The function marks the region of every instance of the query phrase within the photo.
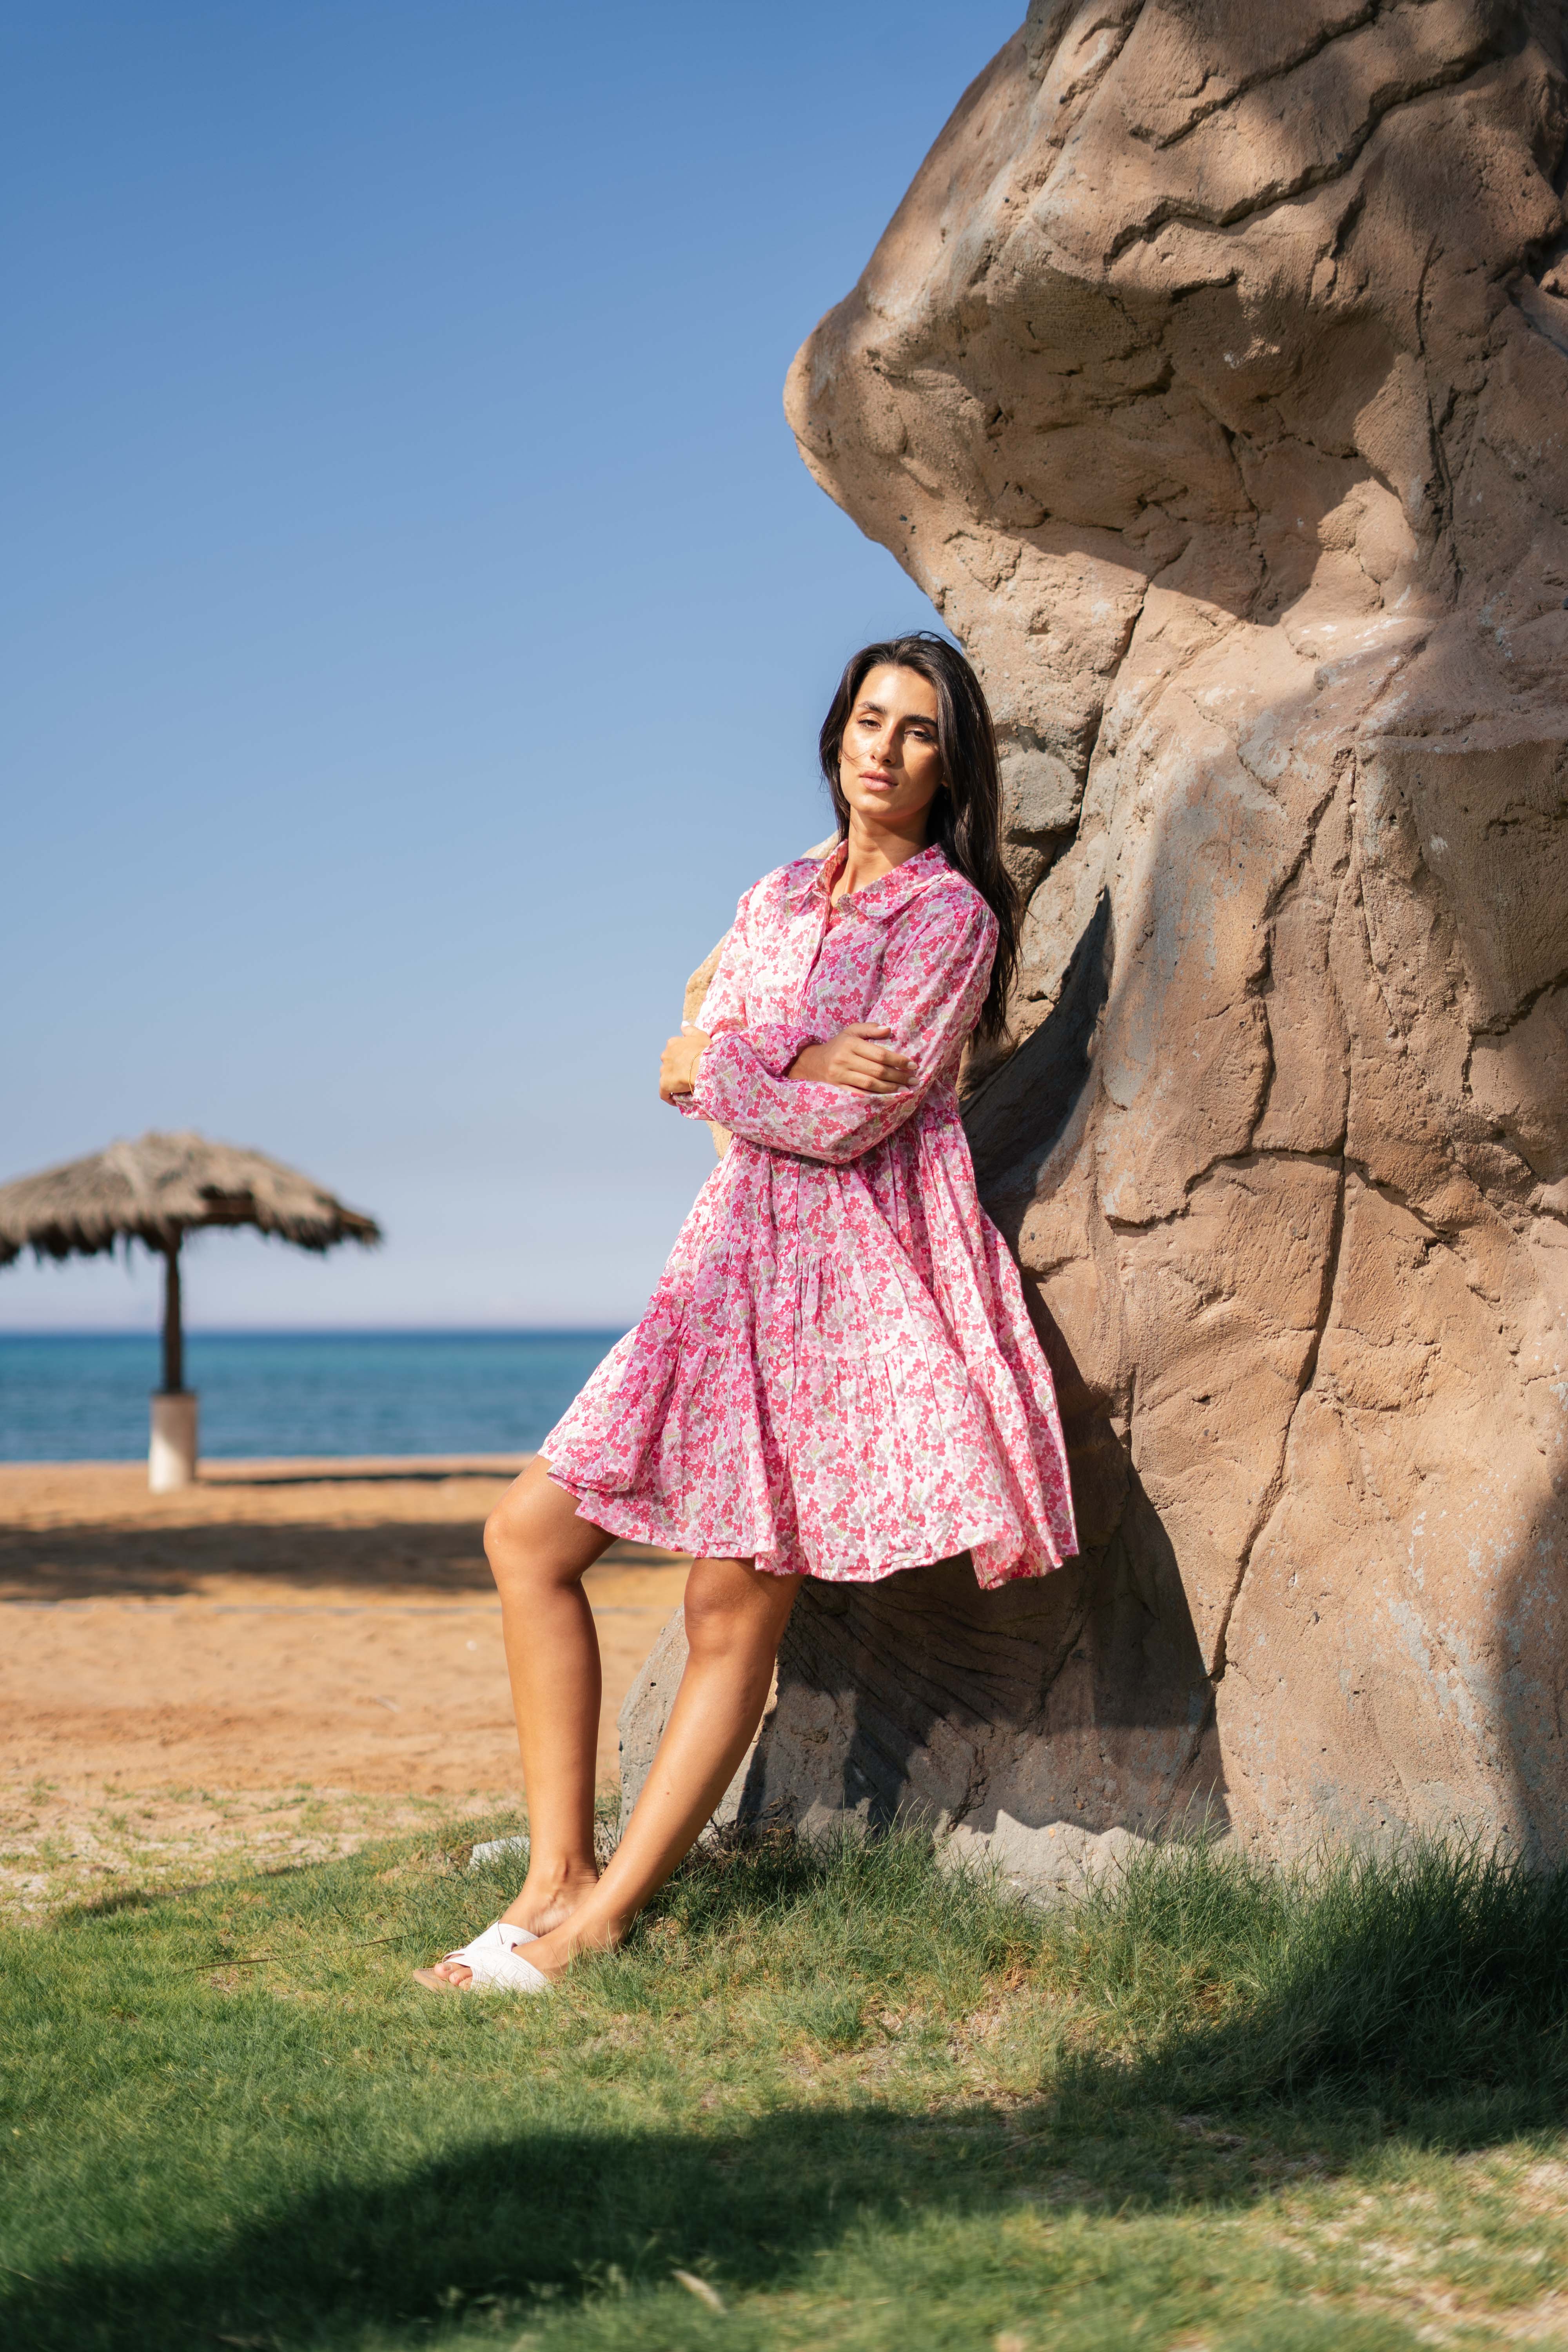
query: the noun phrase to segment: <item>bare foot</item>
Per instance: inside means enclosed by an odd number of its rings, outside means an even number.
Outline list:
[[[530,1964],[552,1979],[563,1974],[573,1959],[582,1954],[614,1950],[624,1937],[626,1922],[603,1912],[596,1906],[587,1906],[581,1916],[576,1915],[526,1946],[526,1957]]]

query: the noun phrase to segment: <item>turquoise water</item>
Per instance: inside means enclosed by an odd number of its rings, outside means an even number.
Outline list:
[[[536,1445],[619,1335],[615,1331],[450,1333],[187,1334],[184,1379],[201,1394],[201,1451],[208,1458],[294,1455],[459,1454],[527,1451]],[[147,1452],[148,1394],[160,1379],[159,1344],[152,1336],[0,1336],[0,1461],[136,1459]]]

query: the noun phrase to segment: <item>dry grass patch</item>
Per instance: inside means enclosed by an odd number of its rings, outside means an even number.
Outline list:
[[[396,1797],[300,1784],[278,1790],[206,1788],[175,1784],[150,1787],[44,1777],[0,1788],[0,1923],[42,1923],[67,1903],[122,1901],[206,1883],[239,1872],[299,1866],[342,1858],[368,1843],[437,1823],[450,1815],[451,1800]]]

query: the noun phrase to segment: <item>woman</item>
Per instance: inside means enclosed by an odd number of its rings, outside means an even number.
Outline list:
[[[864,648],[847,666],[819,739],[840,838],[825,862],[803,858],[767,876],[742,898],[694,1029],[668,1043],[660,1071],[663,1099],[727,1129],[733,1139],[688,1219],[644,1318],[601,1366],[488,1522],[485,1546],[499,1589],[530,1814],[528,1878],[504,1918],[418,1979],[433,1990],[547,1990],[578,1951],[608,1949],[694,1843],[756,1731],[782,1633],[803,1576],[858,1582],[968,1551],[982,1586],[1043,1573],[1077,1550],[1065,1456],[1049,1373],[1028,1321],[1016,1269],[978,1203],[954,1087],[965,1039],[999,1031],[1016,958],[1016,898],[999,856],[999,787],[994,730],[979,681],[956,648],[925,633]],[[592,1843],[601,1664],[582,1574],[618,1535],[693,1555],[684,1604],[689,1656],[653,1767],[613,1859],[600,1877]]]

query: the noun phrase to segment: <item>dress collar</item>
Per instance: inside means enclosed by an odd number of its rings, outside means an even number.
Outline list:
[[[940,845],[932,844],[876,880],[842,899],[836,911],[839,919],[850,914],[884,921],[898,912],[927,884],[952,869]],[[832,888],[842,871],[847,846],[842,839],[831,849],[808,879],[799,900],[803,908],[815,897],[830,903]]]

